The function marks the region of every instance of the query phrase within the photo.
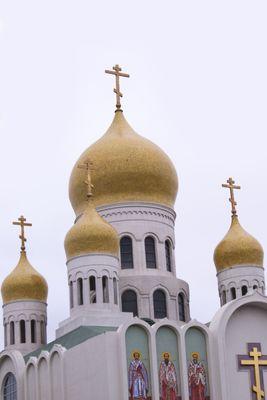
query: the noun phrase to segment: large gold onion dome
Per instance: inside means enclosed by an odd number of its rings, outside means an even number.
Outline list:
[[[70,178],[69,191],[70,201],[77,216],[83,212],[86,206],[86,188],[83,182],[84,176],[82,171],[77,168],[77,164],[82,164],[85,160],[90,159],[95,167],[92,173],[92,180],[95,184],[94,199],[95,206],[99,206],[127,202],[143,202],[156,203],[168,206],[173,207],[176,198],[178,187],[178,181],[176,171],[169,157],[156,145],[147,139],[142,137],[133,130],[126,120],[121,110],[116,110],[112,124],[104,136],[86,150],[81,156],[74,167]]]
[[[1,289],[2,296],[4,304],[15,301],[23,300],[25,301],[30,300],[34,300],[46,302],[48,293],[48,287],[46,281],[43,276],[34,269],[28,260],[26,253],[26,251],[22,250],[20,256],[19,262],[13,271],[7,276],[3,282]]]
[[[69,231],[66,236],[64,244],[66,255],[68,260],[74,257],[89,254],[108,254],[118,256],[119,246],[119,239],[116,230],[99,215],[95,209],[92,199],[86,200],[86,207],[83,213]]]
[[[263,249],[260,243],[252,236],[243,229],[239,222],[237,215],[233,215],[231,225],[229,230],[226,235],[223,239],[217,246],[214,252],[214,261],[216,268],[218,272],[225,269],[232,268],[238,266],[252,266],[263,267],[263,263],[264,253]]]

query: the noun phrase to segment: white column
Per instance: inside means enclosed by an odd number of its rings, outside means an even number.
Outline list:
[[[88,278],[84,278],[83,281],[83,302],[84,304],[88,304],[90,303],[89,286],[89,280]]]
[[[97,302],[98,304],[102,304],[103,302],[103,296],[102,281],[102,277],[97,277],[96,280],[96,288],[97,298]]]
[[[77,280],[73,281],[73,308],[77,307],[78,303],[78,299],[77,295],[78,297],[77,288]]]
[[[25,319],[25,335],[26,343],[31,343],[31,322],[28,318],[26,321]]]

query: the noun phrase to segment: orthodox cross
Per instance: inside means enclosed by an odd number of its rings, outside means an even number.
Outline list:
[[[26,223],[26,218],[24,216],[20,216],[18,219],[18,222],[16,221],[13,222],[14,225],[19,225],[21,228],[21,235],[20,233],[19,237],[21,240],[21,251],[25,251],[25,243],[27,240],[25,236],[24,227],[27,226],[32,226],[32,224],[30,223]]]
[[[253,400],[265,400],[265,396],[263,374],[263,369],[267,367],[267,356],[262,355],[261,348],[261,343],[248,343],[248,355],[238,355],[238,364],[240,369],[245,368],[250,370],[251,388],[253,395]]]
[[[229,200],[231,204],[232,208],[232,214],[233,216],[237,215],[236,206],[237,204],[235,200],[234,193],[234,189],[241,189],[241,186],[239,186],[235,185],[235,181],[230,177],[227,181],[227,184],[222,184],[222,187],[230,189],[230,196]]]
[[[116,107],[118,110],[121,109],[121,105],[120,98],[124,96],[123,95],[120,91],[120,83],[119,78],[121,77],[125,77],[129,78],[131,76],[128,74],[120,72],[123,71],[117,63],[113,68],[113,72],[112,70],[105,70],[105,73],[115,75],[116,79],[116,88],[114,88],[114,92],[116,95]]]
[[[87,178],[84,182],[87,186],[87,197],[88,199],[92,197],[93,195],[92,190],[94,187],[92,183],[91,176],[91,171],[95,170],[91,167],[93,167],[93,164],[91,160],[88,160],[83,163],[84,164],[78,165],[78,169],[79,168],[83,169],[87,171]]]

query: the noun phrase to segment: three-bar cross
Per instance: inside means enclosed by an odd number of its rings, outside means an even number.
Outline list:
[[[227,184],[222,184],[222,187],[230,189],[230,196],[229,200],[231,204],[232,210],[232,214],[233,216],[237,215],[236,206],[237,204],[234,197],[234,189],[241,189],[241,186],[239,186],[235,185],[235,181],[230,177],[227,181]]]
[[[19,225],[21,228],[21,235],[20,233],[19,237],[21,240],[21,251],[25,251],[25,243],[27,240],[25,236],[24,226],[32,226],[32,224],[30,223],[26,223],[26,218],[24,216],[20,216],[18,219],[18,222],[16,221],[13,222],[14,225]]]
[[[130,77],[130,75],[126,73],[123,73],[121,72],[122,70],[118,64],[117,64],[113,67],[113,71],[111,70],[105,70],[105,73],[115,75],[116,79],[116,88],[114,88],[114,93],[116,93],[116,106],[117,110],[121,109],[121,105],[120,98],[124,96],[123,95],[120,90],[120,83],[119,78],[122,77]]]
[[[92,190],[94,187],[92,183],[91,176],[91,171],[95,170],[91,167],[93,167],[93,164],[91,160],[87,160],[82,164],[78,165],[78,168],[83,169],[87,171],[87,178],[84,182],[87,186],[87,197],[88,199],[92,197],[93,195]]]

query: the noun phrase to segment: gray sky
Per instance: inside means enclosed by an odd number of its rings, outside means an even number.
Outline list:
[[[0,169],[1,194],[0,199],[0,281],[16,266],[19,255],[18,231],[11,223],[22,213],[34,224],[28,231],[28,255],[31,262],[45,277],[49,283],[48,333],[50,341],[59,322],[68,316],[68,298],[65,259],[63,244],[65,234],[75,219],[68,198],[68,180],[73,165],[82,151],[102,135],[112,121],[115,101],[113,91],[114,80],[103,71],[119,62],[132,77],[122,81],[123,105],[126,118],[136,131],[161,146],[173,160],[179,176],[180,186],[176,207],[176,259],[178,276],[191,284],[191,316],[205,322],[211,319],[219,305],[213,251],[228,229],[230,221],[230,207],[227,191],[219,186],[231,175],[243,188],[236,196],[241,224],[267,248],[266,221],[267,191],[266,187],[267,71],[266,43],[267,35],[267,4],[265,0],[249,1],[245,0],[133,1],[31,0],[0,0],[0,128],[1,146]]]

